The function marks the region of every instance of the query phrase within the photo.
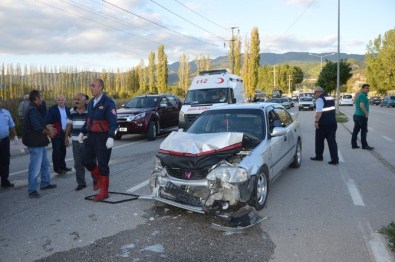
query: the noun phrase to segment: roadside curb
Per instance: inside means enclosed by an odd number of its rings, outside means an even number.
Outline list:
[[[13,157],[21,155],[25,155],[29,153],[28,150],[28,148],[23,144],[21,140],[17,143],[19,144],[15,144],[14,141],[10,141],[10,153],[11,157]],[[49,145],[48,144],[47,149],[51,149],[52,148],[52,144],[50,142]]]

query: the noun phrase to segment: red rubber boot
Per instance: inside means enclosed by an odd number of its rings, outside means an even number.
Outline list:
[[[109,176],[101,176],[100,180],[100,190],[99,194],[96,195],[93,199],[93,201],[101,201],[109,197],[108,193],[109,183]]]
[[[94,167],[91,171],[91,175],[93,179],[93,190],[96,191],[100,189],[100,181],[101,177],[100,174],[99,167],[98,165]]]

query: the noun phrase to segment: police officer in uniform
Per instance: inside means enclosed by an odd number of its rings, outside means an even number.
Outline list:
[[[319,161],[323,161],[324,142],[326,138],[328,145],[331,159],[328,163],[332,165],[336,165],[339,163],[337,142],[336,141],[336,134],[337,126],[335,106],[335,102],[334,98],[330,96],[326,93],[322,87],[315,87],[314,94],[316,98],[316,112],[314,125],[316,130],[315,131],[315,157],[311,157],[311,160]]]
[[[92,98],[88,105],[88,110],[87,119],[78,137],[79,142],[83,142],[84,134],[87,134],[83,154],[82,164],[90,171],[93,178],[93,189],[101,191],[92,199],[95,201],[101,201],[108,198],[109,178],[110,171],[108,166],[114,141],[113,137],[116,129],[118,126],[117,122],[116,107],[114,101],[109,97],[103,93],[104,83],[102,79],[95,79],[91,82],[90,87],[92,94]]]

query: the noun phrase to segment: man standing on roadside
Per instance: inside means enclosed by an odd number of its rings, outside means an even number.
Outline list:
[[[19,104],[17,112],[18,112],[19,119],[21,124],[21,126],[23,126],[23,122],[24,116],[26,112],[29,105],[29,95],[24,95],[23,101]]]
[[[95,201],[101,201],[108,198],[109,178],[110,171],[108,166],[114,141],[113,137],[116,129],[118,126],[115,102],[103,92],[104,87],[104,83],[102,79],[96,79],[91,82],[90,87],[93,96],[88,105],[88,110],[87,121],[78,137],[79,140],[82,144],[83,140],[84,134],[88,134],[85,143],[82,163],[91,173],[94,180],[94,190],[100,189],[100,192],[92,199]]]
[[[360,130],[361,132],[361,139],[362,149],[371,150],[375,148],[370,146],[369,146],[366,139],[368,130],[369,105],[369,103],[367,96],[368,91],[369,92],[370,88],[369,84],[362,84],[361,90],[356,98],[355,103],[355,112],[353,118],[354,122],[354,126],[351,141],[351,145],[353,149],[361,148],[357,145],[357,137]]]
[[[14,140],[16,145],[18,143],[18,139],[15,127],[15,124],[11,115],[9,111],[3,108],[3,100],[0,96],[0,167],[1,187],[4,188],[14,187],[15,185],[8,180],[9,175],[10,155],[10,146],[9,131],[11,130],[14,136]]]
[[[317,99],[316,102],[316,112],[314,125],[315,129],[315,157],[311,157],[311,160],[319,161],[323,161],[324,144],[326,138],[328,144],[331,160],[327,164],[336,165],[339,163],[338,153],[338,149],[336,139],[337,123],[336,119],[335,102],[334,98],[330,96],[326,93],[322,87],[315,87],[314,94]]]
[[[84,142],[79,144],[78,137],[79,133],[81,133],[82,126],[85,124],[87,115],[87,107],[86,103],[89,98],[85,94],[79,93],[74,96],[74,101],[75,107],[70,110],[70,117],[68,118],[65,137],[65,145],[68,146],[69,144],[69,138],[71,134],[73,155],[74,159],[74,167],[76,171],[76,177],[77,187],[74,189],[77,191],[81,190],[86,187],[85,174],[85,169],[82,163],[83,152],[84,146]]]
[[[41,174],[40,189],[43,190],[56,188],[56,184],[50,184],[50,164],[47,155],[47,146],[49,142],[48,136],[52,138],[56,135],[55,129],[50,125],[45,126],[45,120],[40,110],[42,100],[40,92],[37,90],[32,90],[29,95],[30,104],[25,116],[23,130],[23,136],[22,138],[23,144],[27,146],[30,155],[30,159],[28,171],[28,191],[29,197],[36,198],[40,197],[40,195],[37,191],[37,178],[39,174]]]
[[[52,145],[52,159],[54,171],[59,174],[63,174],[68,171],[72,170],[66,166],[65,159],[66,155],[65,136],[67,121],[70,115],[70,109],[65,106],[65,99],[64,95],[60,94],[56,96],[55,100],[57,104],[49,108],[46,114],[46,123],[53,125],[56,130],[56,136],[51,139]]]

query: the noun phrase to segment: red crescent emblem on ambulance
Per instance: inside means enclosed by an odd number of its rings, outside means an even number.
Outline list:
[[[218,81],[215,83],[220,84],[224,82],[224,79],[222,78],[218,78]]]

